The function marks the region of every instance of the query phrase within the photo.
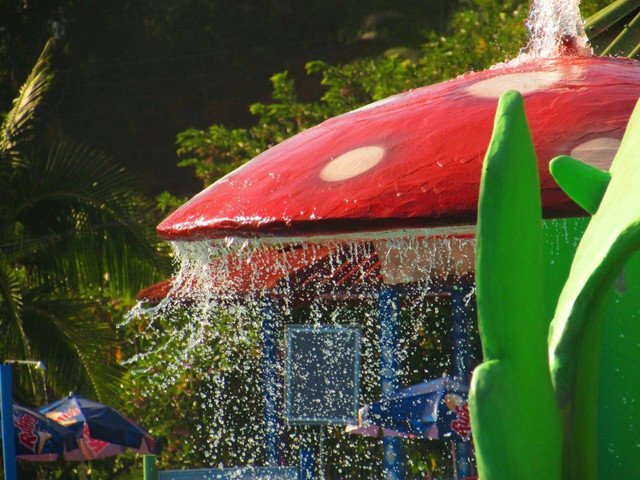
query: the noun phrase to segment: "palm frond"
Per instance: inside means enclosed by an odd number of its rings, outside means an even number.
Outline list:
[[[1,362],[10,359],[33,359],[30,338],[24,328],[23,318],[25,282],[25,276],[23,271],[8,262],[6,258],[0,256],[0,329],[1,333],[0,342]],[[35,394],[35,383],[31,377],[22,372],[18,372],[18,379],[22,378],[24,384],[29,384],[30,390]]]
[[[21,272],[9,264],[5,258],[0,257],[0,328],[3,333],[0,345],[3,346],[3,354],[6,355],[7,350],[18,353],[21,357],[29,354],[30,350],[28,338],[23,329],[22,320],[23,298],[23,284],[21,277]]]
[[[137,193],[137,180],[102,153],[80,145],[60,143],[47,147],[31,134],[35,112],[51,82],[49,59],[53,48],[50,40],[20,91],[11,111],[1,120],[0,139],[0,329],[0,350],[6,358],[43,360],[47,366],[47,379],[57,393],[62,394],[71,389],[105,401],[116,402],[122,383],[122,369],[117,363],[118,339],[108,314],[109,308],[105,299],[131,299],[139,289],[164,277],[170,269],[165,247],[156,237],[154,227],[158,220],[152,203]],[[34,383],[29,371],[18,374],[18,385],[26,397]]]
[[[59,291],[55,300],[44,291],[45,295],[32,295],[23,313],[25,330],[32,340],[33,354],[47,365],[48,380],[54,394],[61,395],[71,390],[107,402],[116,402],[123,379],[123,370],[117,363],[116,352],[118,344],[114,330],[103,310],[97,302],[72,296],[64,297]]]
[[[14,220],[22,223],[29,234],[22,242],[22,262],[40,275],[39,282],[65,282],[69,288],[90,284],[114,289],[121,297],[126,291],[132,295],[139,289],[165,275],[169,266],[165,256],[166,248],[157,238],[154,227],[158,219],[150,201],[135,193],[136,182],[133,176],[112,162],[106,155],[83,146],[61,143],[53,147],[47,156],[36,152],[27,155],[29,168],[21,171],[14,181],[19,196],[14,210]]]
[[[38,60],[21,88],[18,96],[14,101],[12,108],[3,120],[0,132],[0,151],[9,152],[15,148],[27,135],[31,127],[31,123],[36,109],[50,85],[53,75],[50,70],[50,58],[53,47],[53,40],[48,40]]]

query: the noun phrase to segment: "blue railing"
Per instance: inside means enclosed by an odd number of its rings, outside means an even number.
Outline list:
[[[171,471],[162,471],[158,472],[158,480],[300,480],[299,471],[297,467],[256,467],[254,468],[236,468],[214,469],[181,470]]]
[[[299,467],[247,467],[212,469],[175,470],[157,471],[155,464],[155,455],[144,455],[144,480],[314,480],[314,461],[311,449],[300,449]]]

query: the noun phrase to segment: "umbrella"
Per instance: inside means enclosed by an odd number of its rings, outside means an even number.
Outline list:
[[[38,410],[47,417],[70,429],[79,437],[78,442],[79,450],[65,453],[66,460],[84,461],[116,455],[128,448],[139,454],[154,454],[159,453],[159,446],[157,440],[142,428],[112,408],[71,393],[69,396],[43,407]]]
[[[416,384],[401,390],[396,394],[388,398],[379,400],[361,408],[358,414],[358,425],[348,425],[346,432],[373,436],[395,436],[413,438],[444,439],[459,441],[468,441],[471,437],[471,431],[468,407],[468,385],[462,383],[445,376],[441,378]]]
[[[70,454],[78,450],[78,444],[72,431],[59,424],[34,410],[15,404],[13,404],[13,420],[16,451],[16,458],[33,461],[55,461],[61,453]]]

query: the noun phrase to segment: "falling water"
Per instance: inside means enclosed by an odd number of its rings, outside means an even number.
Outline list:
[[[145,318],[148,349],[130,360],[133,365],[148,366],[140,375],[155,374],[156,381],[145,393],[150,397],[161,395],[185,380],[185,372],[199,380],[188,389],[203,420],[191,439],[211,466],[263,465],[265,460],[263,410],[263,381],[261,317],[268,311],[276,314],[280,352],[286,325],[329,326],[349,325],[361,327],[361,406],[380,397],[380,370],[378,356],[378,293],[382,287],[392,285],[402,290],[401,326],[399,352],[402,383],[407,385],[453,373],[450,296],[442,293],[443,282],[455,289],[472,269],[475,243],[473,238],[431,236],[427,230],[378,235],[370,240],[323,239],[310,242],[284,243],[239,239],[197,242],[177,242],[173,244],[178,271],[169,295],[156,305],[139,304],[129,318]],[[344,433],[344,427],[332,427],[327,438],[327,463],[333,470],[333,478],[382,478],[380,444],[377,440]],[[278,429],[284,444],[285,464],[296,464],[299,448],[317,448],[317,427],[291,426],[282,421]],[[442,451],[436,463],[444,474],[450,466],[449,449],[432,441],[408,441],[409,450]],[[282,382],[284,366],[281,358],[276,364],[276,373]]]
[[[584,22],[579,9],[580,0],[534,0],[527,21],[527,26],[529,37],[529,43],[521,54],[528,58],[539,58],[552,57],[564,54],[587,56],[593,53],[588,44],[588,40],[584,28]]]

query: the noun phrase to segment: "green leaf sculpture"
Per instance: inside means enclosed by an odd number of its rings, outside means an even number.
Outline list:
[[[508,479],[555,480],[560,478],[562,441],[559,414],[552,387],[547,358],[547,322],[544,316],[542,246],[542,224],[540,190],[536,157],[525,115],[523,100],[519,92],[511,91],[502,95],[498,105],[493,134],[483,167],[478,210],[476,273],[478,319],[485,361],[474,371],[469,402],[480,477],[485,480]]]
[[[485,361],[474,372],[470,396],[470,410],[481,479],[562,479],[569,480],[635,478],[640,470],[640,408],[634,405],[640,398],[640,376],[635,365],[640,355],[640,325],[637,320],[640,307],[640,255],[632,256],[640,250],[640,101],[633,112],[621,145],[608,173],[566,156],[555,158],[549,168],[560,187],[577,203],[593,215],[578,246],[568,277],[560,294],[548,334],[544,305],[556,297],[544,284],[542,247],[540,193],[536,158],[526,120],[522,97],[516,92],[506,92],[499,101],[493,134],[483,168],[478,211],[476,272],[478,317]],[[625,267],[632,281],[627,295],[621,287]]]
[[[565,423],[565,475],[569,478],[598,478],[598,432],[599,412],[600,364],[602,359],[603,327],[606,317],[607,298],[617,278],[634,252],[640,250],[640,102],[629,120],[626,132],[609,172],[596,171],[591,167],[592,172],[580,182],[572,181],[569,171],[584,172],[585,166],[567,156],[552,160],[551,172],[568,195],[579,203],[595,206],[596,210],[580,242],[567,280],[559,298],[549,335],[549,353],[553,383]],[[635,438],[638,429],[631,426],[618,434],[635,446],[639,445],[640,438]],[[640,466],[636,455],[625,459],[632,475],[637,475]],[[617,383],[631,381],[620,378]],[[625,413],[613,411],[610,415]]]

